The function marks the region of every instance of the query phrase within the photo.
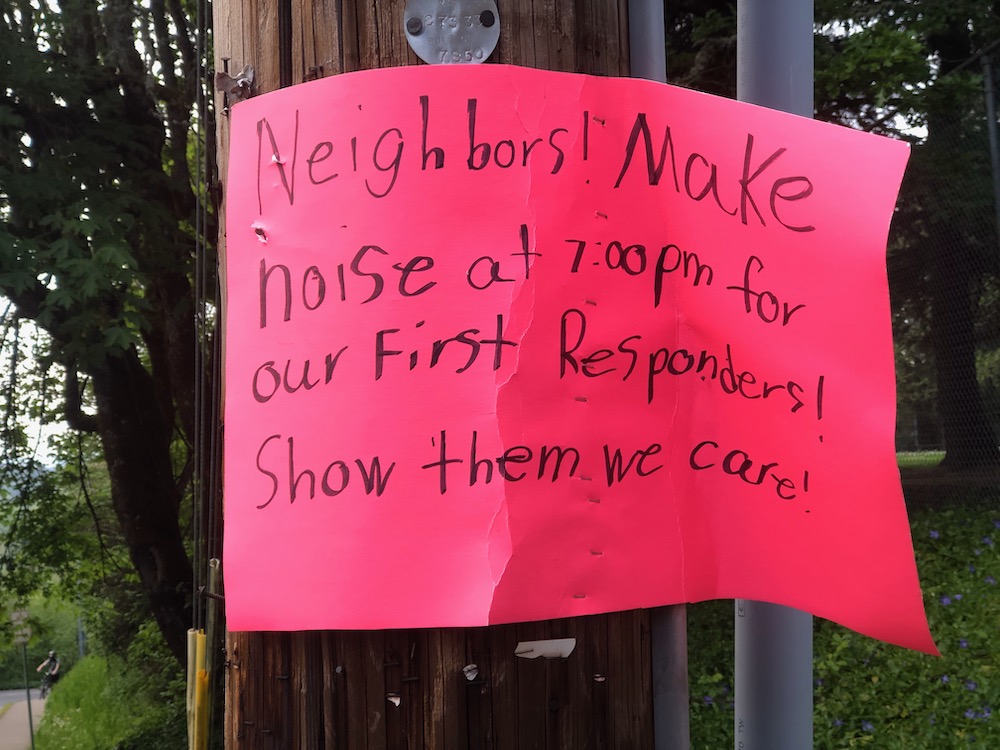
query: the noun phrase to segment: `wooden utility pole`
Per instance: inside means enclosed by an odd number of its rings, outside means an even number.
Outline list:
[[[635,611],[561,620],[483,628],[363,632],[230,633],[227,639],[225,737],[227,750],[417,748],[460,750],[467,748],[651,748],[653,744],[650,613]],[[422,64],[406,44],[403,0],[214,0],[215,70],[235,73],[252,64],[255,95],[316,78],[362,69]],[[595,0],[523,2],[499,0],[500,39],[490,62],[610,76],[629,76],[627,0]],[[518,641],[576,637],[576,652],[564,660],[524,660],[513,655]],[[219,162],[224,180],[228,145],[228,119],[219,116]],[[220,93],[218,112],[226,106]]]

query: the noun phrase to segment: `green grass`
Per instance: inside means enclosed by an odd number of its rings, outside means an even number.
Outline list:
[[[898,466],[902,469],[925,468],[932,468],[938,466],[944,457],[944,451],[907,451],[897,453],[897,460]]]
[[[37,734],[36,747],[46,750],[71,747],[73,742],[80,750],[103,747],[110,748],[120,739],[128,734],[131,728],[128,716],[123,712],[115,709],[119,698],[108,683],[108,669],[106,660],[96,657],[87,657],[79,662],[55,687],[47,700],[45,713]]]
[[[814,733],[816,750],[851,748],[886,750],[949,750],[953,748],[1000,748],[1000,665],[1000,525],[1000,513],[993,497],[990,503],[968,503],[943,509],[921,509],[910,514],[914,545],[931,629],[943,657],[932,657],[872,640],[817,618],[814,627]],[[733,747],[733,603],[728,601],[689,605],[689,656],[692,750],[722,750]]]
[[[83,659],[55,685],[48,699],[35,740],[36,750],[159,750],[186,747],[183,700],[183,695],[152,695],[144,684],[150,682],[141,676],[129,674],[120,661],[89,655]]]

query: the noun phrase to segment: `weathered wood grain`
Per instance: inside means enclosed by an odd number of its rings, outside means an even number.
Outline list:
[[[479,750],[652,748],[652,708],[648,613],[631,612],[555,621],[463,630],[295,633],[229,633],[227,642],[225,735],[228,750]],[[278,89],[283,79],[292,84],[350,71],[421,63],[406,43],[403,22],[404,0],[218,0],[214,1],[215,69],[236,72],[248,63],[254,66],[257,93]],[[565,71],[618,76],[628,74],[628,32],[625,0],[499,0],[500,42],[490,61]],[[513,656],[518,641],[575,636],[578,650],[565,661],[525,660]],[[219,116],[219,168],[223,180],[228,166],[228,119]],[[462,671],[467,664],[477,664],[479,675],[470,682]],[[217,93],[216,110],[222,113],[226,99]]]

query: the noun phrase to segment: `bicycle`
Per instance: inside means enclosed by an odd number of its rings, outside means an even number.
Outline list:
[[[42,675],[40,683],[40,697],[44,700],[51,691],[52,687],[58,679],[58,674],[52,674],[46,673]]]

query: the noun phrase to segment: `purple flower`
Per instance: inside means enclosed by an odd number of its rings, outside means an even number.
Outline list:
[[[969,691],[974,691],[978,688],[978,684],[972,680],[968,680],[965,682],[965,686]]]
[[[995,528],[1000,529],[1000,519],[996,519],[993,521]]]
[[[833,726],[838,727],[842,726],[843,725],[843,721],[841,719],[837,718],[833,720]]]
[[[985,582],[989,585],[993,585],[997,584],[993,576],[988,575],[984,578]]]
[[[929,534],[930,538],[935,540],[939,538],[940,537],[940,533],[936,530],[931,530]]]
[[[962,648],[967,648],[969,644],[967,639],[962,638],[964,639],[959,639],[959,646]]]
[[[981,713],[982,718],[990,718],[990,717],[992,713],[991,709],[989,706],[985,706],[984,705],[982,715]]]
[[[990,547],[994,546],[994,542],[991,537],[987,536],[982,539],[983,543]]]
[[[976,571],[975,565],[971,564],[968,567],[969,572],[971,573],[975,573]]]
[[[945,674],[941,676],[940,681],[940,682],[945,683],[949,683],[950,679],[948,675],[946,674]]]
[[[977,716],[976,712],[972,709],[967,709],[964,714],[966,718],[970,719],[977,718]]]
[[[948,596],[941,596],[940,599],[940,603],[944,606],[949,606],[952,602],[951,598]]]
[[[980,556],[982,553],[981,549],[974,549],[974,553],[976,556]]]
[[[872,722],[868,721],[862,721],[861,726],[862,730],[868,732],[873,732],[875,728]]]
[[[712,705],[714,702],[713,697],[709,695],[705,695],[703,698],[703,701],[705,705]]]
[[[958,601],[962,600],[963,596],[962,594],[955,594],[954,597],[955,600]]]

